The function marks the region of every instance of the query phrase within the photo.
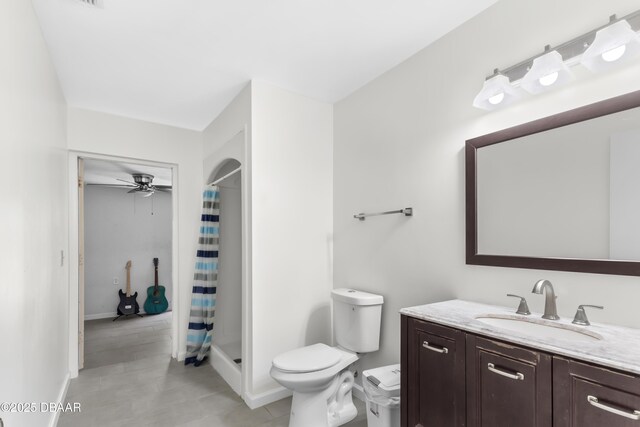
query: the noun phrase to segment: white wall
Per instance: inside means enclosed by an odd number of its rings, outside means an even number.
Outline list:
[[[216,168],[220,166],[225,159],[237,159],[246,169],[245,173],[250,172],[250,167],[246,163],[250,158],[251,126],[251,115],[252,95],[251,84],[248,84],[213,122],[203,131],[204,161],[205,182],[216,172]],[[244,141],[235,138],[242,132],[246,132]]]
[[[236,158],[242,163],[243,201],[244,219],[249,221],[243,228],[243,233],[251,239],[244,242],[247,269],[244,270],[245,292],[243,305],[248,308],[243,317],[246,335],[243,344],[244,397],[250,406],[256,406],[281,397],[286,391],[271,379],[269,372],[273,358],[280,353],[308,344],[331,341],[330,291],[332,287],[332,152],[333,110],[331,105],[291,93],[265,83],[253,81],[204,132],[205,158],[205,180],[226,158]],[[245,147],[233,137],[244,130]]]
[[[186,351],[186,334],[190,305],[190,299],[201,210],[202,186],[202,134],[198,132],[70,107],[68,111],[68,149],[79,152],[101,154],[131,160],[144,160],[162,163],[168,165],[177,165],[177,174],[173,176],[173,184],[178,196],[173,203],[177,203],[177,216],[173,218],[174,229],[173,241],[177,251],[178,263],[172,267],[179,275],[173,274],[173,283],[178,289],[178,301],[172,300],[174,313],[179,303],[179,316],[174,316],[174,335],[179,334],[179,340],[174,340],[174,354],[183,358]]]
[[[97,318],[114,316],[119,303],[118,290],[126,291],[126,274],[125,265],[128,260],[132,260],[131,277],[131,293],[138,292],[137,301],[143,313],[147,294],[147,288],[154,285],[155,273],[153,258],[159,258],[159,285],[165,286],[165,294],[171,306],[172,298],[172,273],[171,260],[172,216],[171,193],[157,192],[151,197],[144,197],[139,193],[127,194],[128,189],[124,189],[89,185],[85,189],[85,318]],[[114,277],[118,279],[119,285],[113,285]]]
[[[347,285],[384,295],[381,351],[366,357],[365,368],[398,362],[400,343],[398,310],[403,307],[456,298],[511,306],[515,303],[504,295],[508,292],[527,295],[532,310],[543,312],[543,298],[529,293],[535,281],[543,277],[551,280],[557,290],[559,314],[571,317],[580,303],[603,304],[606,310],[590,313],[591,320],[640,327],[640,321],[632,304],[640,295],[638,278],[465,265],[464,143],[467,139],[607,98],[640,89],[639,65],[595,76],[576,67],[577,80],[563,90],[530,98],[500,111],[489,113],[474,109],[471,104],[485,77],[496,67],[507,67],[541,51],[545,44],[556,45],[605,23],[612,12],[622,16],[638,8],[636,1],[589,2],[588,9],[580,0],[550,1],[502,0],[416,55],[335,105],[334,160],[335,287]],[[352,218],[353,213],[403,208],[408,206],[415,207],[414,217],[388,216],[358,221]]]
[[[30,1],[6,0],[0,3],[0,134],[2,197],[0,213],[0,268],[2,275],[0,282],[0,337],[2,349],[0,353],[0,402],[56,402],[66,386],[68,378],[68,269],[66,257],[68,248],[67,207],[66,106]],[[49,413],[22,414],[2,412],[0,416],[8,427],[42,427],[53,422],[54,415]],[[61,250],[66,256],[61,266]]]
[[[251,151],[252,195],[252,235],[253,393],[265,392],[279,387],[269,375],[272,359],[280,353],[317,342],[330,342],[330,291],[332,287],[333,206],[332,175],[332,156],[333,106],[294,94],[255,80],[252,84],[252,147]]]

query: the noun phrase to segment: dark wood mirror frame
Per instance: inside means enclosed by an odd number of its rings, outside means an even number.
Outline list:
[[[482,254],[478,254],[477,211],[477,189],[476,174],[477,150],[480,148],[541,132],[627,110],[640,106],[640,91],[630,93],[520,125],[471,139],[466,141],[465,153],[466,217],[466,264],[520,268],[594,273],[636,276],[640,276],[640,261],[626,261],[591,259],[565,258],[547,258]]]

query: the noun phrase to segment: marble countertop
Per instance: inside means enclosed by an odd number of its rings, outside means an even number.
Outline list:
[[[640,329],[593,323],[589,326],[578,326],[571,323],[573,319],[563,318],[557,321],[541,319],[542,313],[536,313],[526,316],[516,314],[514,308],[489,305],[461,300],[452,300],[432,304],[403,308],[400,313],[408,316],[521,345],[531,348],[636,374],[640,374]],[[561,325],[570,329],[601,338],[597,340],[588,340],[572,341],[555,338],[539,338],[523,333],[492,326],[475,319],[478,317],[495,317],[499,318],[535,320],[556,327]]]

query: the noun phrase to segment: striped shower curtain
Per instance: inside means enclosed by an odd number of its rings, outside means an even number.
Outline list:
[[[205,188],[203,195],[203,207],[193,284],[190,315],[187,339],[187,350],[185,365],[192,364],[199,366],[206,357],[212,341],[216,299],[216,289],[218,278],[219,219],[220,192],[218,187],[214,186]]]

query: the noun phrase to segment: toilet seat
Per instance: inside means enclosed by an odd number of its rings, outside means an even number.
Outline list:
[[[296,349],[279,355],[273,359],[273,366],[282,372],[291,373],[307,373],[319,371],[329,368],[337,364],[342,358],[341,352],[336,349],[321,343],[316,344]]]

